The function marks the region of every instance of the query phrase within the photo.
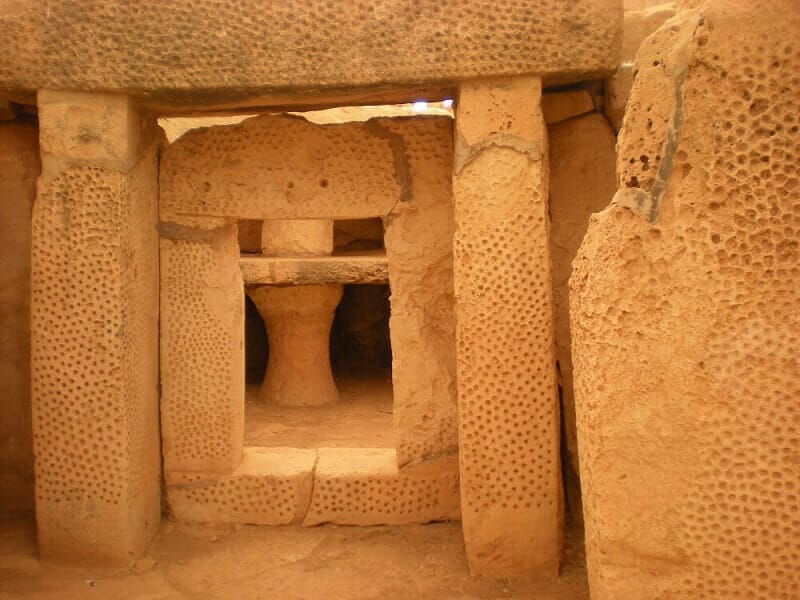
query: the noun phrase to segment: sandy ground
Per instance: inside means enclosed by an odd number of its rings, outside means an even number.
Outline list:
[[[369,376],[336,376],[336,382],[340,392],[340,402],[334,405],[308,408],[288,408],[265,404],[259,396],[259,387],[248,385],[246,390],[244,446],[261,446],[307,448],[334,447],[378,448],[395,448],[392,429],[393,409],[392,383],[385,375],[370,374]]]
[[[561,578],[553,582],[514,578],[498,582],[471,578],[467,573],[460,527],[456,522],[402,527],[260,527],[214,528],[165,523],[144,559],[123,568],[89,568],[41,563],[36,556],[33,520],[29,518],[0,523],[0,600],[23,598],[63,600],[78,599],[275,599],[286,600],[311,599],[337,600],[352,599],[458,599],[513,598],[536,600],[574,600],[588,598],[580,536],[571,534]]]

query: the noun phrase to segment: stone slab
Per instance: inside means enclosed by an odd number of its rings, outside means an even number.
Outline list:
[[[311,499],[316,450],[288,448],[249,447],[244,450],[241,462],[231,474],[215,476],[203,473],[168,472],[166,476],[167,496],[170,512],[181,522],[221,524],[285,525],[300,522],[305,514]]]
[[[453,178],[456,230],[454,241],[454,278],[458,327],[456,332],[459,420],[459,448],[463,526],[467,558],[473,574],[498,577],[526,574],[556,576],[561,558],[563,538],[562,487],[560,464],[560,420],[556,379],[551,265],[548,242],[548,178],[544,123],[539,104],[541,89],[537,77],[467,83],[462,87],[456,110],[456,152]]]
[[[32,217],[31,288],[31,368],[36,511],[40,555],[62,560],[126,561],[144,551],[160,522],[161,457],[159,452],[158,311],[158,211],[157,144],[142,150],[121,141],[130,154],[101,146],[84,158],[91,164],[71,165],[72,129],[55,126],[64,107],[64,96],[43,94],[39,106],[41,133],[57,160],[44,160]],[[94,124],[115,133],[120,124],[145,118],[122,109],[112,120]],[[81,95],[80,105],[102,110],[108,98]],[[150,120],[147,131],[155,130],[155,119]]]
[[[349,0],[334,4],[321,0],[293,3],[234,3],[211,0],[190,3],[180,0],[129,3],[123,0],[34,0],[9,3],[0,15],[0,93],[8,98],[27,100],[40,88],[124,91],[140,96],[155,108],[192,107],[245,102],[257,96],[288,94],[296,101],[323,93],[341,94],[360,89],[385,90],[388,86],[421,86],[489,76],[535,73],[556,82],[601,76],[615,67],[621,35],[622,6],[620,1],[596,0],[543,0],[532,5],[503,0],[487,5],[476,0],[444,4],[437,0],[386,0],[378,3]]]
[[[314,480],[314,489],[310,506],[303,522],[307,525],[330,523],[345,525],[395,525],[459,519],[458,470],[456,457],[447,457],[415,467],[398,470],[396,452],[391,449],[345,448],[319,448]]]
[[[251,256],[243,257],[238,261],[245,285],[267,284],[290,285],[314,285],[339,283],[344,284],[388,284],[388,261],[384,253],[374,253],[370,255],[335,256],[292,258]]]

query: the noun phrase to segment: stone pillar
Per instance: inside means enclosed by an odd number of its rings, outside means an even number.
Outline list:
[[[456,231],[454,242],[454,282],[456,301],[460,463],[462,519],[468,561],[473,574],[500,577],[516,575],[557,575],[562,549],[563,508],[559,453],[560,424],[555,369],[552,293],[548,244],[546,139],[540,106],[541,84],[537,77],[467,83],[461,87],[456,114],[456,144],[454,166],[454,192]]]
[[[343,293],[342,285],[314,285],[310,286],[257,286],[248,291],[267,328],[270,351],[262,392],[266,402],[289,406],[313,406],[337,402],[339,395],[332,374],[329,351],[330,333],[335,310]],[[262,227],[262,254],[269,256],[329,256],[333,249],[333,220],[265,220]]]
[[[125,95],[42,91],[38,96],[42,169],[32,219],[31,364],[36,514],[41,556],[66,559],[124,560],[142,553],[157,529],[161,514],[158,388],[158,332],[157,143],[154,117],[137,109]]]
[[[194,218],[170,213],[162,204],[160,229],[161,299],[161,429],[164,473],[180,472],[231,473],[242,460],[244,428],[244,292],[239,263],[236,220],[220,218]]]

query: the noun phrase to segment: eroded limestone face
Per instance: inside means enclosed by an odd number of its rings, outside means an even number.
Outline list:
[[[578,429],[589,576],[593,598],[791,598],[800,588],[798,461],[800,454],[800,378],[796,347],[800,336],[800,227],[799,130],[800,15],[795,2],[775,1],[766,6],[740,0],[694,2],[650,37],[638,54],[636,83],[620,137],[618,173],[621,190],[614,204],[593,218],[573,266],[570,297]]]
[[[614,69],[620,38],[621,3],[604,0],[541,0],[533,5],[501,0],[488,5],[474,0],[443,4],[440,0],[361,2],[346,0],[333,5],[323,0],[283,3],[166,0],[132,4],[119,0],[83,0],[79,5],[67,0],[39,0],[7,3],[0,18],[0,38],[6,41],[0,50],[0,89],[23,99],[39,88],[132,91],[159,108],[252,103],[286,104],[339,95],[370,87],[378,94],[404,85],[451,86],[455,81],[488,76],[536,73],[560,81],[573,80]]]

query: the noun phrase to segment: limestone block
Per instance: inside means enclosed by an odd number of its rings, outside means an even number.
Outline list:
[[[315,125],[299,117],[263,115],[246,120],[239,124],[191,130],[169,146],[162,157],[160,174],[162,219],[172,220],[177,215],[189,215],[246,219],[327,219],[366,218],[386,215],[398,201],[408,199],[407,167],[400,137],[375,122]]]
[[[47,105],[48,109],[39,114],[41,133],[40,140],[42,153],[65,159],[72,165],[87,165],[103,167],[126,172],[137,160],[140,153],[139,148],[151,141],[153,127],[146,126],[147,113],[133,109],[131,97],[119,94],[101,94],[82,92],[64,92],[44,89],[39,92],[38,105]]]
[[[629,185],[629,159],[648,155],[650,169],[638,178],[643,187],[624,190],[610,208],[594,216],[572,268],[571,307],[577,419],[591,598],[793,598],[800,587],[800,503],[798,493],[800,442],[800,372],[797,365],[797,344],[800,337],[800,206],[798,182],[800,98],[792,84],[800,70],[797,36],[800,18],[795,2],[773,1],[768,8],[743,0],[695,2],[651,36],[639,54],[641,65],[620,139],[622,183]],[[655,92],[666,77],[672,82],[670,105],[651,112]]]
[[[188,4],[183,0],[131,3],[121,0],[82,0],[79,6],[70,0],[31,0],[6,6],[0,18],[0,39],[7,41],[0,49],[0,89],[6,97],[24,96],[40,88],[87,89],[136,92],[157,107],[200,107],[211,104],[237,104],[249,100],[267,105],[283,94],[283,103],[326,93],[331,96],[359,90],[363,99],[369,91],[437,84],[488,76],[534,73],[562,82],[600,76],[615,67],[621,32],[622,5],[608,0],[541,0],[533,5],[500,0],[489,5],[475,0],[444,4],[439,0],[363,2],[346,0],[333,7],[325,0],[310,0],[300,3],[231,3],[209,0]]]
[[[472,573],[499,577],[520,574],[557,575],[562,549],[562,492],[559,455],[560,429],[556,376],[547,209],[548,190],[544,124],[539,105],[540,79],[530,77],[462,85],[456,112],[457,142],[453,182],[455,205],[454,273],[457,319],[459,431],[462,519],[468,561]]]
[[[402,469],[408,464],[458,452],[455,347],[455,323],[452,264],[452,243],[454,224],[451,175],[453,158],[452,119],[439,117],[418,117],[410,119],[383,119],[378,122],[394,134],[402,134],[404,155],[408,158],[411,195],[408,201],[397,203],[385,221],[385,243],[389,266],[390,300],[391,304],[390,327],[394,405],[394,429],[398,463]]]
[[[640,10],[632,10],[624,12],[621,57],[621,62],[633,61],[640,46],[649,35],[655,31],[668,19],[677,13],[676,2],[667,2],[652,4]]]
[[[594,103],[591,95],[587,89],[578,89],[574,90],[555,92],[550,92],[542,95],[542,110],[545,122],[548,124],[558,122],[590,112],[594,111]]]
[[[165,472],[184,471],[211,473],[229,473],[240,463],[243,441],[244,399],[244,296],[242,278],[238,267],[239,253],[236,222],[216,222],[210,220],[204,225],[190,220],[182,222],[162,222],[160,228],[161,326],[161,423],[162,449]]]
[[[3,400],[0,412],[0,514],[33,510],[33,458],[31,432],[30,365],[30,290],[31,214],[36,191],[36,179],[40,170],[37,123],[34,119],[21,117],[15,121],[0,122],[0,247],[3,257],[0,267],[0,346],[0,396]]]
[[[319,448],[311,502],[303,524],[308,525],[331,523],[343,525],[370,525],[389,524],[394,525],[458,519],[459,513],[457,460],[453,457],[443,458],[418,466],[398,471],[396,451],[389,449],[337,448]]]
[[[64,167],[56,161],[45,162],[32,217],[31,308],[31,368],[36,509],[40,555],[64,559],[125,560],[142,552],[159,525],[161,472],[158,418],[158,325],[157,152],[154,144],[138,158],[121,155],[112,147],[91,155],[101,166]],[[63,107],[56,95],[42,94],[39,109],[42,139],[49,140],[50,151],[64,151],[68,161],[73,130],[53,131]],[[124,172],[107,167],[112,164],[129,169]],[[134,116],[119,114],[128,123]],[[113,133],[119,124],[109,124]]]
[[[285,525],[301,522],[311,499],[316,451],[292,448],[273,448],[251,447],[245,449],[240,463],[230,475],[211,476],[205,473],[188,473],[174,472],[168,473],[166,478],[169,509],[179,521],[218,524],[224,523],[264,525]]]
[[[614,132],[601,114],[595,113],[548,126],[550,178],[550,210],[551,218],[550,245],[553,267],[552,271],[555,312],[555,334],[561,389],[563,425],[568,462],[565,479],[569,504],[573,518],[582,520],[578,480],[578,453],[573,385],[568,283],[574,257],[586,232],[591,214],[605,209],[616,191],[615,165],[616,161]]]
[[[330,284],[388,284],[388,261],[385,254],[373,252],[361,255],[291,258],[271,257],[242,257],[239,262],[245,284],[311,285]]]
[[[339,284],[306,286],[256,286],[249,289],[248,294],[258,310],[266,326],[270,350],[267,368],[261,390],[264,402],[285,406],[319,406],[339,401],[339,393],[332,374],[330,359],[330,333],[336,308],[342,296],[343,286]]]
[[[331,219],[294,220],[266,219],[262,225],[262,241],[261,248],[263,256],[323,256],[330,255],[333,250],[333,233],[334,223]]]
[[[635,10],[626,9],[624,16],[623,33],[623,39],[620,65],[612,76],[605,80],[606,99],[605,104],[605,111],[607,116],[616,130],[620,129],[633,82],[634,72],[633,63],[638,51],[645,39],[676,13],[676,6],[674,2],[666,3],[659,3],[647,2],[647,6],[642,6]]]

